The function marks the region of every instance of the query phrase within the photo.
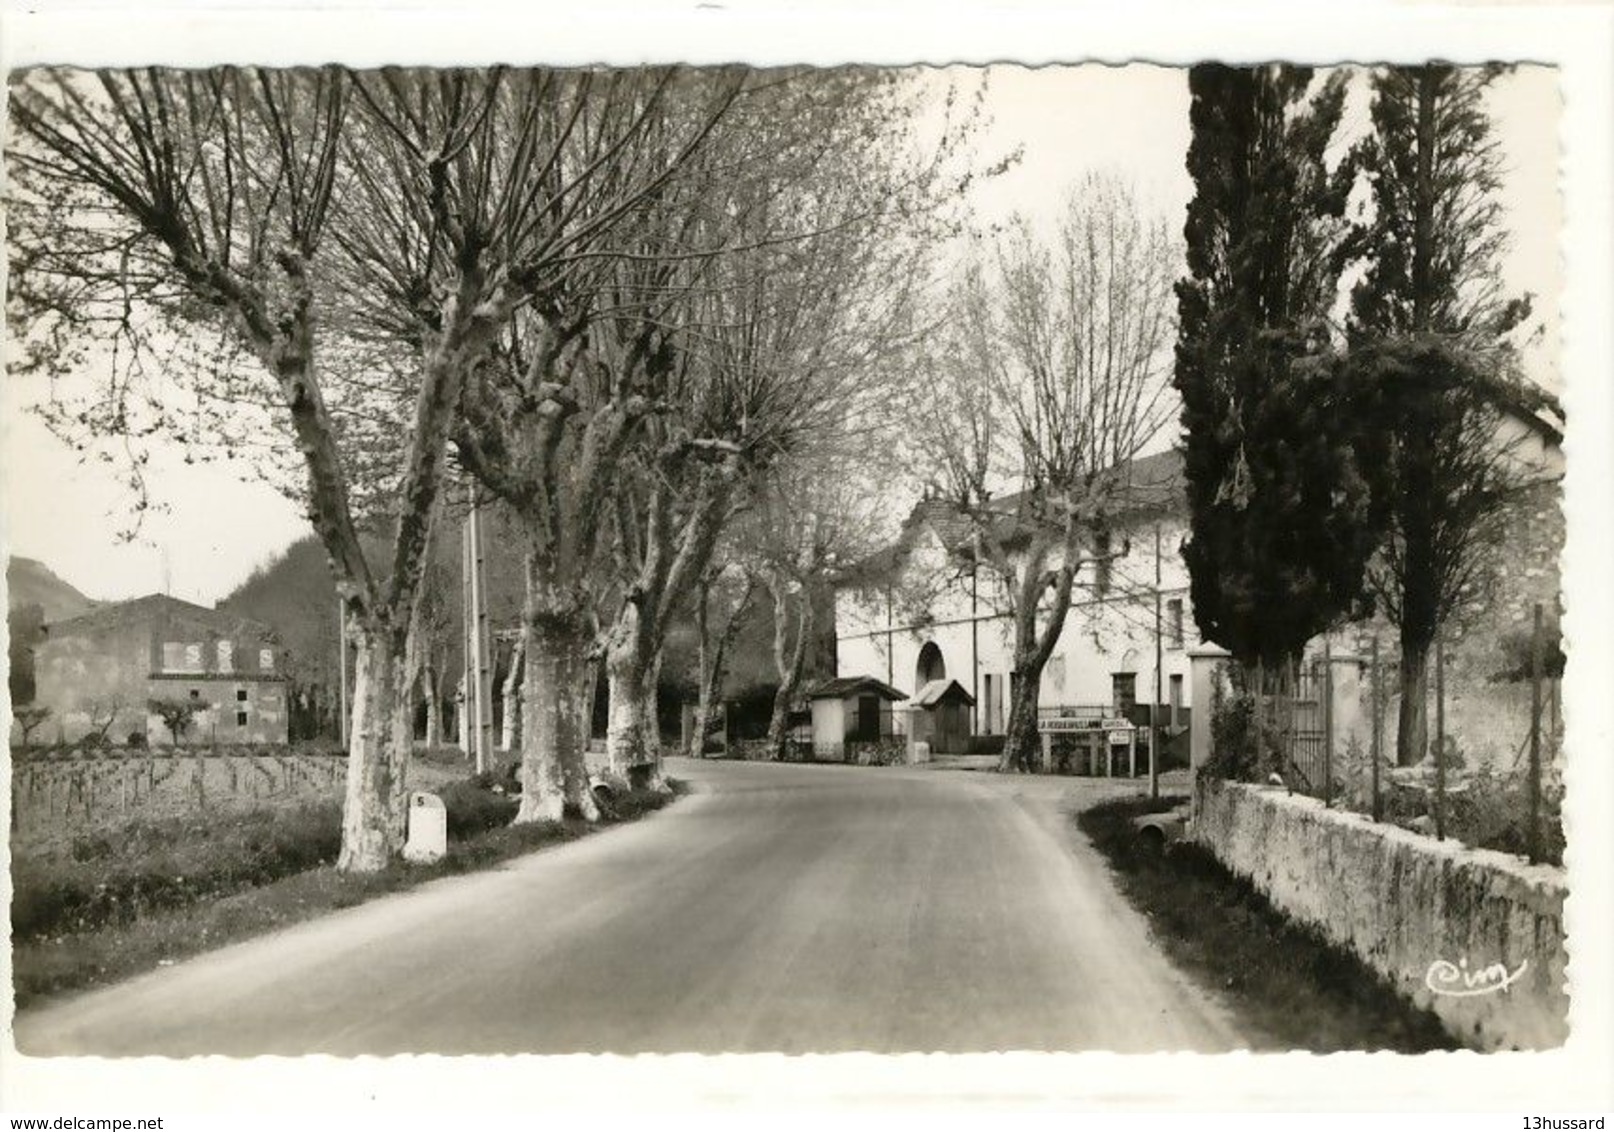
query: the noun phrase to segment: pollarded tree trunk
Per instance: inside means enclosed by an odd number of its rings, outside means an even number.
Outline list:
[[[524,639],[518,639],[513,648],[508,674],[502,690],[503,708],[503,725],[501,747],[507,752],[516,752],[520,726],[520,709],[523,663],[525,654]]]
[[[800,688],[805,671],[805,663],[812,633],[813,617],[812,605],[805,590],[793,596],[782,582],[774,585],[775,619],[775,659],[780,682],[774,698],[767,739],[770,755],[776,762],[785,758],[789,710]],[[793,605],[796,623],[793,641],[790,635]]]
[[[645,672],[643,627],[637,604],[631,601],[625,605],[612,629],[606,653],[608,701],[607,749],[609,765],[613,774],[627,781],[631,769],[648,761],[646,736],[643,730]]]
[[[1041,667],[1029,672],[1029,660],[1017,666],[1013,674],[1009,716],[1005,731],[1005,745],[999,769],[1029,773],[1037,770],[1040,764],[1040,733],[1038,727]]]
[[[586,708],[587,658],[590,635],[588,620],[580,604],[544,585],[538,569],[529,555],[526,598],[523,611],[524,665],[520,778],[524,797],[515,819],[517,823],[559,819],[568,805],[590,822],[598,819],[598,811],[589,784],[585,756],[587,728]]]
[[[693,732],[687,756],[693,758],[704,756],[705,737],[712,720],[725,677],[727,652],[749,607],[753,591],[753,582],[748,576],[745,589],[726,621],[714,638],[710,630],[708,611],[709,584],[702,583],[696,597],[696,624],[698,648],[698,689]]]
[[[523,620],[523,636],[528,642],[527,658],[523,668],[522,694],[524,723],[521,735],[521,759],[519,773],[523,798],[514,822],[560,821],[564,810],[564,785],[559,755],[564,746],[577,744],[575,706],[570,703],[568,690],[575,684],[575,651],[565,625],[556,625],[541,614],[527,614]]]
[[[692,732],[685,755],[690,758],[704,758],[706,737],[715,716],[715,710],[723,678],[722,668],[714,663],[710,668],[703,670],[692,720]]]
[[[442,747],[442,735],[440,675],[433,661],[428,661],[424,666],[423,679],[426,713],[426,728],[425,743],[430,750]]]
[[[702,578],[698,583],[695,605],[695,623],[697,643],[697,700],[693,715],[691,735],[685,754],[687,758],[701,758],[704,754],[705,738],[718,688],[721,684],[722,656],[726,642],[720,637],[716,642],[711,638],[708,607],[710,590],[709,580]]]
[[[356,635],[356,659],[341,850],[337,868],[346,872],[372,872],[382,870],[402,847],[405,833],[405,782],[412,739],[411,666],[403,634],[384,625],[362,628]]]
[[[1034,540],[1013,588],[1014,641],[1010,711],[999,771],[1031,772],[1040,764],[1040,740],[1038,717],[1041,675],[1060,637],[1069,610],[1079,550],[1073,526],[1063,534],[1062,562],[1050,571],[1044,567],[1057,544],[1042,539]],[[1053,593],[1045,612],[1041,607],[1050,588]],[[1039,613],[1043,614],[1047,624],[1038,631]]]
[[[608,756],[612,773],[628,781],[643,779],[648,789],[667,790],[661,766],[657,690],[660,672],[659,654],[647,663],[638,660],[638,643],[618,640],[608,652],[607,668],[609,711],[607,742]]]
[[[662,659],[659,651],[645,669],[640,698],[641,718],[640,733],[645,755],[645,788],[660,793],[671,792],[663,769],[659,711],[659,693]]]
[[[607,752],[611,772],[624,780],[628,779],[630,769],[645,762],[645,749],[642,732],[643,712],[642,706],[643,682],[638,672],[631,666],[608,661],[607,668],[608,707]]]

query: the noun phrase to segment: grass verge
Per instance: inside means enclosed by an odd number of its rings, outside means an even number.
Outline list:
[[[1078,826],[1109,861],[1128,900],[1148,917],[1154,937],[1178,965],[1217,991],[1254,1033],[1256,1048],[1307,1051],[1384,1050],[1407,1052],[1460,1048],[1431,1012],[1410,1005],[1382,977],[1350,953],[1281,913],[1246,881],[1227,871],[1209,852],[1194,844],[1179,844],[1167,853],[1144,848],[1131,823],[1137,815],[1172,809],[1184,799],[1124,799],[1100,804],[1077,815]]]
[[[339,844],[340,809],[333,804],[233,815],[211,822],[195,819],[133,824],[113,838],[103,833],[75,840],[60,857],[13,862],[13,979],[18,1010],[54,994],[110,983],[209,950],[442,877],[474,871],[543,848],[575,840],[599,828],[632,821],[664,806],[669,796],[636,791],[615,797],[597,825],[578,819],[510,826],[516,803],[466,782],[443,791],[449,811],[449,853],[431,865],[396,863],[378,874],[345,875],[331,867]],[[675,797],[685,788],[674,782]]]

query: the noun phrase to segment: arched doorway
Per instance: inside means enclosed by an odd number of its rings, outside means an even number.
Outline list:
[[[934,641],[926,643],[919,652],[916,668],[916,690],[929,682],[946,678],[946,667],[941,651]]]

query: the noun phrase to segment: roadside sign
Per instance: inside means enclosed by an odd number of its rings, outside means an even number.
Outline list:
[[[1090,718],[1086,719],[1075,717],[1056,717],[1038,721],[1038,730],[1045,732],[1066,732],[1089,731],[1096,729],[1095,721]]]

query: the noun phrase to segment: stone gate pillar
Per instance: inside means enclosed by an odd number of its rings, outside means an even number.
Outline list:
[[[1224,669],[1230,658],[1230,653],[1214,645],[1207,644],[1188,650],[1190,669],[1189,705],[1191,710],[1190,727],[1190,768],[1196,771],[1209,758],[1211,751],[1211,725],[1216,683],[1225,680]]]
[[[1330,658],[1332,695],[1330,704],[1334,747],[1333,754],[1334,766],[1344,768],[1353,740],[1361,758],[1369,757],[1371,741],[1371,722],[1363,708],[1363,684],[1365,660],[1352,652],[1333,652]]]

